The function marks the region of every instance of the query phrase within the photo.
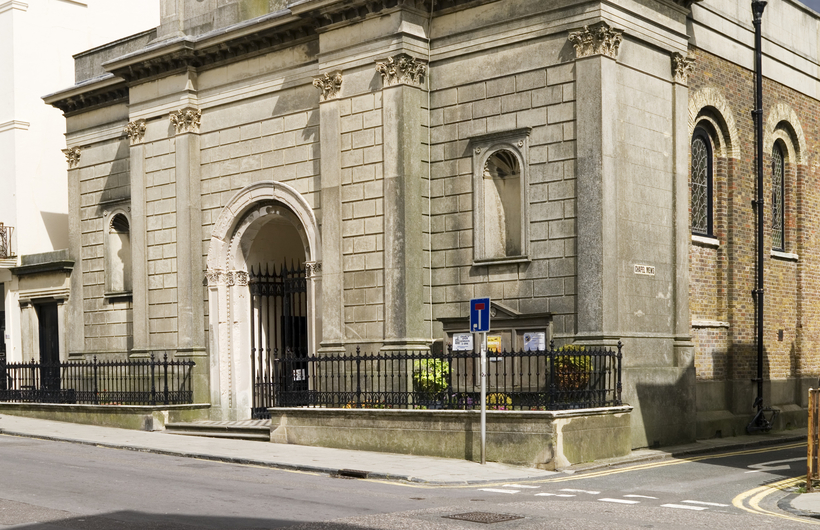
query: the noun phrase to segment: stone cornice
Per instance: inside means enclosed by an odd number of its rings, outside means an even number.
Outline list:
[[[11,120],[11,121],[0,123],[0,133],[5,132],[11,130],[22,130],[24,131],[29,129],[31,123],[17,120]]]
[[[253,24],[243,23],[236,27],[219,30],[196,37],[189,36],[163,41],[139,51],[104,63],[102,67],[130,84],[190,68],[204,69],[216,66],[227,61],[253,56],[298,44],[316,38],[315,22],[278,14],[272,17],[262,17]]]
[[[27,3],[17,0],[11,0],[6,2],[0,3],[0,14],[4,13],[11,10],[18,10],[23,12],[27,11],[28,7],[29,7]]]
[[[678,5],[687,9],[690,9],[693,4],[703,1],[701,0],[672,0],[674,3]]]
[[[67,117],[81,111],[117,104],[129,102],[128,86],[121,80],[109,74],[43,97],[46,103],[60,109]]]

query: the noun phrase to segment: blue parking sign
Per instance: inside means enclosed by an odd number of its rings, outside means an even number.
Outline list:
[[[488,332],[490,329],[490,298],[482,298],[480,299],[471,299],[470,304],[470,331],[474,333],[479,332]]]

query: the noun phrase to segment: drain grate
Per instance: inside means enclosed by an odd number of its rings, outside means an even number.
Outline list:
[[[510,521],[524,518],[525,517],[506,514],[502,514],[486,512],[470,512],[466,513],[443,516],[443,518],[447,518],[467,521],[488,524]]]

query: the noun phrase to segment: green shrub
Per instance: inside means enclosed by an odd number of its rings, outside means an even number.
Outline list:
[[[435,395],[447,389],[450,370],[449,363],[441,359],[428,359],[424,360],[415,360],[413,366],[413,378],[415,391],[424,393],[430,395]]]
[[[577,345],[571,344],[560,347],[555,358],[555,376],[559,390],[578,390],[586,386],[589,380],[592,367],[591,357],[587,355],[578,355],[579,352],[585,351],[585,347]],[[571,355],[561,355],[562,352],[573,354]]]

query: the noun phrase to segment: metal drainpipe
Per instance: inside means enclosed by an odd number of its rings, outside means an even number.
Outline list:
[[[755,33],[755,110],[753,111],[755,122],[756,148],[757,182],[757,197],[755,203],[757,210],[757,283],[755,292],[757,303],[757,397],[754,404],[759,414],[763,409],[763,352],[764,308],[764,236],[763,157],[763,127],[762,120],[763,116],[762,77],[762,41],[761,32],[762,14],[768,2],[761,0],[756,0],[751,3]]]

